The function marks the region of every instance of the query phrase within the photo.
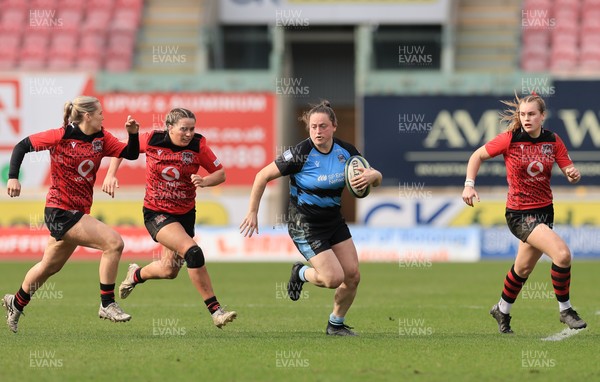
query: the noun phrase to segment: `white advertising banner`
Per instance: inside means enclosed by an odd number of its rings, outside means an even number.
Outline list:
[[[371,1],[333,0],[323,1],[301,0],[220,0],[219,5],[220,22],[224,24],[265,24],[297,29],[306,28],[313,24],[362,24],[366,23],[381,24],[421,24],[425,23],[442,24],[448,19],[449,13],[450,0],[401,0]]]
[[[441,196],[434,196],[432,192],[425,189],[414,189],[412,190],[401,190],[398,196],[386,194],[372,194],[365,198],[357,201],[357,222],[364,225],[384,227],[411,227],[424,226],[445,227],[466,207],[460,196],[459,190],[455,197]]]
[[[387,228],[371,228],[352,226],[350,228],[361,262],[396,262],[401,267],[427,266],[434,262],[473,262],[480,260],[480,230],[476,228],[421,228],[409,229]],[[284,227],[262,227],[260,234],[246,239],[234,228],[213,228],[197,227],[195,239],[203,249],[208,261],[287,261],[291,262],[302,260],[302,255],[298,252]]]

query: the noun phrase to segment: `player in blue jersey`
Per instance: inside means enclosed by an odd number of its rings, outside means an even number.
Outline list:
[[[341,195],[345,186],[344,167],[346,161],[351,155],[361,155],[354,146],[333,137],[337,127],[337,118],[328,101],[323,101],[303,114],[302,119],[306,124],[310,137],[279,156],[256,175],[251,193],[249,211],[240,228],[242,234],[249,237],[258,232],[258,212],[260,201],[268,182],[282,176],[290,175],[290,200],[287,219],[289,233],[297,248],[311,266],[298,262],[293,265],[290,279],[287,287],[289,297],[294,301],[299,300],[304,282],[309,282],[320,287],[336,289],[333,311],[330,315],[326,331],[328,335],[352,336],[356,334],[344,323],[344,319],[355,297],[360,279],[357,251],[348,228],[340,211]],[[372,168],[362,170],[362,174],[352,180],[352,185],[360,189],[370,185],[377,187],[382,181],[382,173]]]

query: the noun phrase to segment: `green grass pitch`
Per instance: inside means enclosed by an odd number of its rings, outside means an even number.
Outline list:
[[[0,327],[0,381],[403,381],[499,381],[518,380],[537,381],[600,380],[598,328],[600,324],[598,281],[600,262],[576,261],[574,265],[571,294],[574,307],[588,323],[588,328],[560,341],[542,340],[565,329],[558,319],[558,307],[552,292],[549,262],[540,262],[512,310],[514,336],[500,335],[488,311],[499,298],[504,277],[510,266],[509,262],[485,262],[470,264],[361,264],[362,279],[358,295],[346,321],[361,335],[355,338],[332,338],[323,334],[332,305],[333,291],[307,285],[300,301],[293,302],[285,298],[285,288],[291,264],[273,263],[228,264],[218,263],[208,264],[218,298],[227,308],[238,311],[238,319],[221,330],[214,327],[207,311],[183,269],[176,280],[149,281],[137,287],[128,299],[119,302],[133,317],[129,323],[111,323],[97,317],[99,301],[97,262],[70,262],[39,291],[21,319],[18,334],[10,332],[3,321]],[[0,263],[0,293],[14,293],[31,263]],[[124,277],[128,265],[122,262],[117,283]]]

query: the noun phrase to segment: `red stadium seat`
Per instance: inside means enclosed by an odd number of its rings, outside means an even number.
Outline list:
[[[57,6],[59,9],[66,10],[82,10],[85,8],[86,4],[85,2],[78,0],[58,0],[58,2]]]
[[[105,66],[105,70],[111,72],[124,72],[130,70],[132,66],[132,60],[130,57],[120,56],[109,56],[106,61]]]
[[[22,0],[3,0],[1,3],[2,9],[7,9],[5,10],[12,9],[20,9],[27,10],[30,8],[27,2]]]
[[[48,69],[61,71],[73,69],[74,65],[74,57],[70,56],[66,56],[53,56],[47,60],[47,66]]]
[[[3,54],[4,55],[0,55],[0,70],[7,71],[12,70],[17,68],[17,62],[16,55],[12,56],[8,56]]]
[[[91,56],[96,57],[102,54],[105,48],[106,44],[105,39],[105,35],[100,33],[94,32],[89,32],[82,35],[80,39],[78,51],[78,55],[89,57]]]
[[[31,9],[46,10],[56,10],[58,5],[58,0],[30,0],[28,7]]]
[[[556,32],[552,34],[552,46],[562,46],[564,45],[576,47],[578,45],[579,37],[576,31],[566,31],[562,32]]]
[[[550,41],[550,31],[545,29],[543,30],[533,30],[525,29],[522,36],[523,44],[529,45],[530,44],[548,45]]]
[[[600,0],[583,0],[582,3],[581,8],[582,6],[582,10],[586,12],[600,9]]]
[[[18,64],[19,69],[32,70],[41,70],[45,68],[46,64],[45,56],[43,53],[38,55],[21,55],[19,62],[19,66]]]
[[[550,9],[553,5],[552,0],[525,0],[523,4],[523,9]]]
[[[561,49],[553,50],[550,57],[550,70],[557,72],[569,72],[574,71],[577,67],[578,61],[578,57],[577,48],[570,49],[561,47]]]
[[[58,12],[58,16],[61,21],[63,26],[61,29],[66,30],[72,31],[76,31],[80,29],[83,18],[83,10],[81,9],[61,8]]]
[[[95,8],[99,9],[112,10],[115,6],[115,0],[88,0],[87,2],[86,0],[86,5],[90,8]]]
[[[48,53],[49,57],[63,57],[68,58],[71,60],[76,56],[77,52],[77,35],[73,34],[64,34],[57,34],[53,36]]]
[[[108,49],[113,50],[129,51],[133,50],[135,43],[135,32],[114,32],[109,35],[108,44]]]
[[[112,16],[112,10],[99,8],[92,8],[88,10],[82,26],[82,30],[87,32],[88,31],[103,32],[107,30],[110,24]]]
[[[117,0],[115,6],[117,9],[121,9],[125,8],[130,9],[134,9],[139,11],[142,9],[143,5],[143,0]]]
[[[600,34],[593,34],[582,34],[581,36],[580,53],[584,56],[588,54],[594,55],[600,53]]]
[[[116,9],[111,26],[111,30],[122,31],[136,31],[138,28],[141,16],[139,11],[134,9],[123,9]]]
[[[4,54],[8,51],[17,51],[21,43],[21,32],[7,32],[0,34],[0,45],[2,48],[2,54]]]
[[[75,67],[80,70],[88,71],[93,72],[100,70],[103,66],[102,57],[97,58],[89,57],[77,57],[75,61]]]
[[[38,56],[45,53],[48,46],[50,37],[49,33],[45,33],[45,29],[36,30],[36,28],[35,32],[29,32],[24,35],[21,50],[21,54],[32,56]]]
[[[529,72],[544,72],[548,70],[547,58],[539,56],[541,57],[528,58],[521,60],[521,67],[524,71]]]
[[[24,28],[29,26],[28,10],[24,8],[7,8],[9,9],[4,9],[0,15],[0,28],[3,32],[16,31],[21,32]]]
[[[581,5],[581,0],[554,0],[554,2],[553,6],[555,10],[558,9],[579,9]]]

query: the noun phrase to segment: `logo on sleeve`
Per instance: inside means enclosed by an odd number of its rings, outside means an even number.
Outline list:
[[[282,155],[283,159],[287,162],[290,162],[288,161],[292,160],[293,156],[291,152],[291,150],[287,149]]]

